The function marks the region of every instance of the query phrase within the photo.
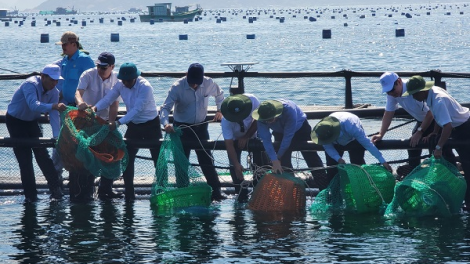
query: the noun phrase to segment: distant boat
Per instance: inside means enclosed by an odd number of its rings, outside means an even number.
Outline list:
[[[197,9],[189,10],[190,6],[175,7],[174,13],[171,9],[171,3],[157,3],[152,6],[148,6],[148,14],[140,15],[140,22],[149,22],[153,19],[156,22],[181,22],[186,20],[188,21],[192,21],[196,15],[200,15],[203,9],[199,5],[195,8]]]
[[[77,12],[72,6],[72,10],[67,10],[67,8],[59,7],[57,7],[55,11],[40,11],[39,14],[42,15],[73,15],[77,14]]]

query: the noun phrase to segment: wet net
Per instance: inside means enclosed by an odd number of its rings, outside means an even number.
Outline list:
[[[126,146],[123,140],[122,136],[118,130],[110,131],[106,121],[99,117],[90,109],[84,111],[80,111],[74,107],[67,107],[66,111],[61,113],[62,127],[56,144],[56,148],[60,155],[65,169],[71,171],[79,173],[87,171],[95,176],[101,176],[110,179],[118,179],[127,166],[128,158]]]
[[[248,204],[247,208],[257,211],[291,211],[300,212],[305,211],[306,202],[305,183],[300,179],[295,177],[289,173],[284,173],[282,174],[267,174],[263,176],[256,186]]]
[[[155,179],[152,188],[152,193],[150,199],[152,205],[157,206],[159,210],[164,209],[180,208],[198,206],[206,207],[210,205],[212,189],[205,181],[203,177],[190,163],[184,152],[180,137],[181,133],[181,129],[175,127],[175,133],[166,133],[165,137],[160,149],[159,158],[157,162]]]
[[[414,216],[448,216],[459,213],[465,194],[467,186],[464,178],[459,172],[456,167],[444,159],[436,159],[432,157],[423,162],[417,167],[401,182],[397,183],[393,200],[388,206],[385,212],[386,217],[391,217],[403,215]]]
[[[356,213],[379,212],[384,209],[387,204],[392,200],[395,183],[395,177],[383,167],[378,165],[364,165],[360,166],[351,164],[340,164],[338,167],[338,174],[335,176],[326,189],[322,190],[315,198],[310,208],[313,213],[330,213],[349,212]]]

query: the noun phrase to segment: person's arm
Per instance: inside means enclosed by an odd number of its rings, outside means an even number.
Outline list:
[[[116,101],[112,103],[109,109],[109,117],[108,117],[110,122],[114,122],[117,118],[119,105],[119,101]]]
[[[383,137],[387,131],[390,125],[395,112],[396,111],[385,111],[383,117],[381,127],[379,133],[379,134],[372,136],[371,140],[374,144],[379,141],[382,140]]]
[[[285,123],[283,125],[283,136],[279,149],[277,153],[278,159],[280,159],[290,146],[291,143],[294,136],[296,132],[297,117],[297,113],[293,109],[289,108],[284,108],[284,110],[282,114],[275,122],[281,122],[285,119]]]
[[[170,89],[169,88],[168,94],[163,104],[160,109],[160,120],[162,125],[167,133],[171,133],[175,132],[173,127],[169,122],[169,117],[170,113],[174,106],[176,101],[177,101],[176,86],[173,85]]]
[[[79,110],[86,110],[84,109],[88,108],[88,104],[84,102],[83,98],[82,97],[85,91],[86,90],[81,89],[77,89],[76,93],[75,94],[75,99],[77,106]]]
[[[414,147],[418,144],[421,139],[423,134],[432,122],[433,120],[433,116],[431,111],[428,111],[422,123],[421,124],[420,128],[414,133],[410,139],[410,146]]]
[[[439,139],[435,149],[433,153],[435,158],[437,158],[437,159],[442,157],[442,149],[449,138],[452,132],[452,130],[453,128],[451,123],[449,122],[443,126],[441,135]]]
[[[227,153],[230,161],[234,169],[236,176],[239,180],[244,180],[243,173],[244,168],[243,167],[238,160],[238,159],[234,146],[234,141],[231,139],[227,139],[229,140],[225,140],[225,144]]]
[[[238,147],[241,149],[245,149],[247,143],[257,131],[257,120],[253,120],[252,124],[251,125],[245,134],[245,135],[238,139]]]
[[[212,90],[213,90],[212,94],[214,95],[215,101],[217,107],[217,111],[214,117],[213,121],[219,121],[221,120],[223,116],[221,112],[221,105],[224,99],[224,95],[223,90],[219,87],[217,83],[213,82],[212,85]]]
[[[339,160],[342,159],[338,152],[334,146],[333,144],[327,144],[323,145],[323,147],[325,150],[326,154],[334,160],[340,163]]]
[[[98,111],[102,110],[106,108],[116,101],[116,100],[120,95],[119,86],[122,85],[120,86],[124,85],[120,82],[117,82],[109,92],[100,100],[99,100],[93,108],[95,112]]]

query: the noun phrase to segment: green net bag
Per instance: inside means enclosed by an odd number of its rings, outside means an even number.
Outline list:
[[[431,157],[423,162],[417,167],[401,182],[396,185],[394,198],[385,211],[387,217],[406,215],[419,217],[424,216],[442,216],[446,217],[459,213],[465,194],[467,186],[464,178],[459,172],[456,167],[442,158],[438,159]]]
[[[60,156],[66,170],[80,173],[88,171],[95,176],[101,176],[110,179],[116,179],[120,177],[127,166],[128,158],[126,146],[123,140],[122,136],[118,130],[110,131],[106,121],[97,116],[90,108],[85,111],[80,111],[74,107],[67,107],[66,111],[61,113],[61,117],[62,125],[58,139],[56,143],[56,148]]]
[[[338,173],[332,180],[327,188],[318,194],[311,206],[311,211],[315,213],[333,212],[344,211],[358,213],[375,212],[379,212],[381,207],[392,200],[395,183],[395,179],[391,173],[381,166],[375,165],[364,165],[360,166],[351,164],[340,164],[338,167]]]
[[[211,187],[207,184],[203,178],[189,162],[184,153],[180,137],[182,129],[176,128],[174,133],[166,133],[164,140],[162,143],[159,156],[157,163],[155,179],[152,188],[152,193],[150,199],[152,205],[157,207],[159,210],[164,209],[180,208],[196,206],[208,207],[211,202],[211,195],[212,191]]]

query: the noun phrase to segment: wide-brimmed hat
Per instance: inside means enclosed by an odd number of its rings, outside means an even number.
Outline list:
[[[269,100],[262,102],[259,107],[255,110],[253,111],[252,116],[255,120],[263,121],[272,119],[281,115],[283,111],[283,106],[282,102],[275,100]]]
[[[327,116],[320,121],[313,129],[311,134],[311,138],[314,143],[321,145],[329,144],[335,141],[339,137],[341,129],[340,127],[340,123],[338,119],[332,116]]]
[[[66,31],[62,36],[60,41],[55,43],[56,45],[60,45],[68,43],[73,43],[78,42],[79,38],[76,33],[75,33],[71,31]]]
[[[231,122],[239,122],[243,120],[248,117],[251,113],[252,109],[252,104],[251,100],[248,96],[241,94],[237,94],[228,97],[223,100],[221,107],[221,112],[225,119]]]
[[[59,66],[54,64],[50,64],[45,66],[41,73],[47,75],[54,80],[64,79],[61,76],[61,70]]]
[[[410,78],[406,84],[407,90],[402,96],[405,96],[412,95],[419,92],[424,91],[430,90],[434,84],[434,82],[432,81],[425,81],[423,77],[418,75],[415,75]]]
[[[204,71],[204,69],[202,65],[198,63],[194,63],[189,66],[187,76],[187,82],[190,84],[195,84],[199,85],[203,83]]]
[[[390,92],[393,88],[395,82],[399,77],[396,73],[392,72],[386,72],[382,74],[380,78],[380,82],[382,87],[382,92],[385,93]]]
[[[132,80],[137,78],[141,73],[141,71],[137,69],[136,65],[133,63],[125,63],[121,65],[117,78],[121,80]]]

